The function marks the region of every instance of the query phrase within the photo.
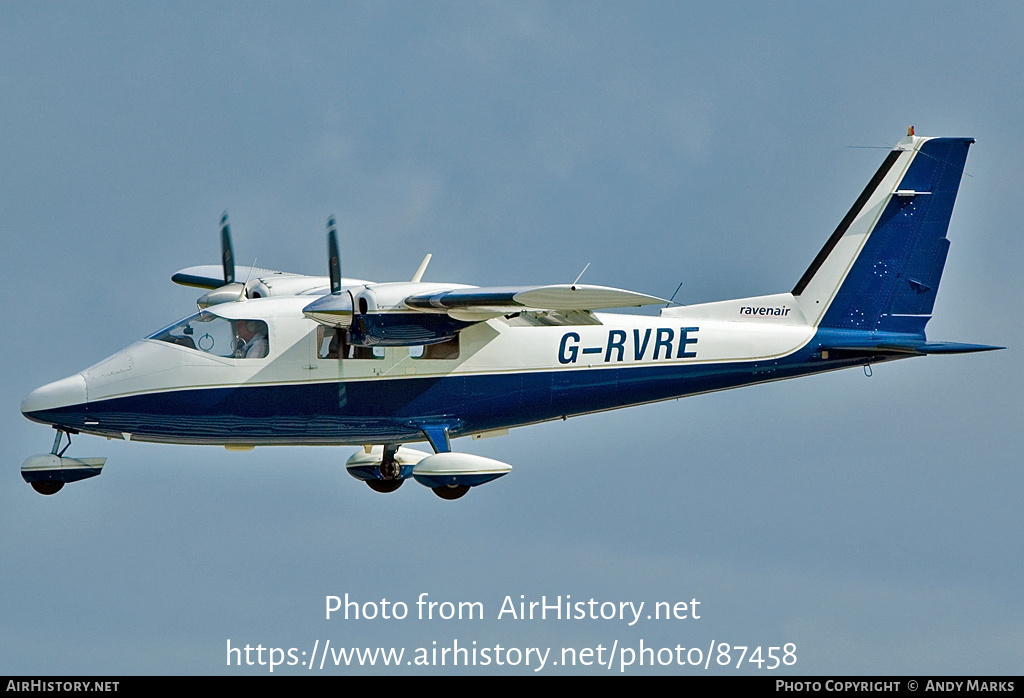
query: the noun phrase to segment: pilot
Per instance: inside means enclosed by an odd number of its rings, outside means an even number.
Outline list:
[[[236,320],[235,325],[236,334],[242,344],[235,352],[235,358],[265,358],[268,353],[268,342],[265,323],[253,320]]]

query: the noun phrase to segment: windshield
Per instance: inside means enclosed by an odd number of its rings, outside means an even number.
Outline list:
[[[226,358],[264,358],[269,352],[269,346],[267,326],[263,320],[226,320],[207,311],[203,311],[152,335],[147,338],[162,341]]]

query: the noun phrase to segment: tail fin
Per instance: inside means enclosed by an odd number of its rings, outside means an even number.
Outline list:
[[[820,327],[922,334],[931,315],[949,244],[946,235],[969,147],[975,140],[968,138],[924,138],[911,135],[897,144],[792,291],[807,320]]]

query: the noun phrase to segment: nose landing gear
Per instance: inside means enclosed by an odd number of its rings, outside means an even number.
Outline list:
[[[65,458],[64,454],[70,446],[72,434],[79,433],[74,429],[54,426],[57,432],[50,454],[30,456],[23,464],[21,470],[22,477],[37,492],[43,495],[53,495],[62,489],[65,483],[76,481],[99,475],[106,459],[102,458]],[[68,439],[67,444],[60,448],[65,433]]]
[[[61,490],[65,483],[61,481],[35,481],[30,483],[31,487],[38,493],[44,495],[51,495],[55,494]]]

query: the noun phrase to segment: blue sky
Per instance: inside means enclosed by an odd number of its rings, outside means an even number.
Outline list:
[[[6,3],[0,7],[0,246],[6,264],[2,439],[9,457],[0,477],[0,670],[2,674],[266,673],[267,667],[225,667],[225,643],[308,649],[318,640],[337,646],[431,647],[433,642],[518,647],[749,645],[797,644],[797,674],[1015,674],[1024,656],[1021,522],[1021,237],[1021,8],[1012,3],[732,3],[291,3]],[[884,157],[884,149],[911,125],[922,135],[975,136],[949,235],[952,245],[929,338],[1006,345],[1006,352],[915,360],[779,383],[532,427],[455,448],[512,463],[512,474],[451,504],[414,485],[379,496],[344,473],[348,448],[265,448],[248,453],[77,438],[70,454],[109,457],[103,475],[44,499],[22,482],[17,468],[27,455],[48,451],[53,432],[20,417],[20,400],[35,387],[73,373],[191,312],[197,293],[169,283],[174,270],[218,260],[218,216],[230,211],[238,263],[325,274],[323,221],[337,214],[347,275],[383,281],[409,278],[425,252],[434,254],[427,279],[484,285],[569,282],[589,262],[586,281],[666,296],[688,303],[785,291],[794,284]],[[505,595],[607,601],[701,601],[701,620],[655,622],[496,620]],[[488,611],[483,621],[326,621],[325,595],[413,602],[425,591],[433,600],[480,601]]]

